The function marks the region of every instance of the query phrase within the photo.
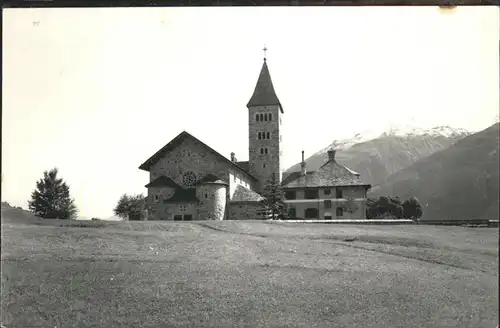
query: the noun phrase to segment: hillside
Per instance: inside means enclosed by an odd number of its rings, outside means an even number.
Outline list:
[[[498,219],[499,211],[499,124],[497,123],[487,129],[467,137],[446,149],[423,159],[389,177],[384,184],[373,188],[369,196],[392,195],[406,198],[413,195],[418,198],[424,207],[424,213],[425,219],[468,219],[482,217],[490,219]]]
[[[307,169],[310,171],[316,170],[327,161],[327,150],[332,147],[340,150],[336,156],[340,163],[360,173],[363,180],[373,185],[377,185],[383,181],[392,174],[432,154],[445,149],[457,141],[468,135],[468,133],[462,130],[452,130],[450,133],[450,128],[436,128],[426,131],[416,131],[409,133],[398,133],[394,131],[380,135],[379,137],[369,140],[356,143],[352,145],[352,140],[347,140],[335,141],[330,145],[306,159]],[[300,164],[296,164],[285,172],[300,171]],[[356,136],[355,140],[360,140],[360,136]]]

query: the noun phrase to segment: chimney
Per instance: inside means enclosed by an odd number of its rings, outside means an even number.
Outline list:
[[[232,162],[236,162],[237,161],[235,155],[234,151],[233,153],[232,151],[230,155],[231,155],[231,160]]]
[[[329,161],[333,161],[335,160],[335,156],[336,150],[330,149],[328,152],[328,157]]]
[[[306,164],[304,156],[304,151],[302,151],[302,155],[301,170],[301,175],[306,175]]]

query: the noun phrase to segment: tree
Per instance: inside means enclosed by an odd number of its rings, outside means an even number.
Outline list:
[[[278,180],[274,172],[270,179],[267,181],[262,193],[264,200],[261,201],[262,208],[265,213],[270,212],[273,220],[276,218],[287,218],[287,210],[284,201],[285,198],[284,193]]]
[[[367,219],[393,218],[400,219],[403,217],[403,208],[401,204],[401,200],[397,197],[388,197],[382,196],[378,199],[368,199],[366,204],[367,206]]]
[[[142,212],[146,205],[145,198],[142,194],[136,195],[131,195],[123,194],[120,198],[114,210],[114,214],[117,216],[127,220],[140,220],[141,218]]]
[[[419,218],[423,215],[423,210],[417,198],[415,197],[410,197],[409,199],[405,201],[402,205],[403,209],[403,214],[404,218],[413,220],[418,222]]]
[[[358,209],[359,208],[353,198],[348,198],[346,202],[342,203],[340,207],[342,207],[344,211],[345,211],[352,214],[353,213],[355,213]]]
[[[37,216],[44,218],[65,219],[75,219],[77,215],[78,211],[73,199],[70,196],[69,187],[63,179],[57,177],[58,171],[57,167],[49,171],[44,171],[43,176],[36,184],[36,189],[32,192],[30,201],[28,202],[29,210]]]

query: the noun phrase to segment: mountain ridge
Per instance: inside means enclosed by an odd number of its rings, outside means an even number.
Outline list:
[[[398,196],[404,199],[414,195],[419,199],[424,209],[424,219],[468,219],[482,217],[493,219],[498,219],[499,211],[499,165],[500,125],[497,123],[484,130],[468,136],[445,149],[422,159],[388,177],[382,185],[373,187],[369,193],[370,197],[387,196]]]
[[[423,158],[448,147],[459,140],[471,134],[468,130],[457,128],[452,128],[448,126],[440,126],[429,129],[409,128],[393,128],[374,137],[359,133],[350,138],[335,140],[329,145],[306,159],[306,166],[308,171],[317,170],[328,158],[327,151],[332,148],[337,150],[336,159],[342,164],[359,173],[364,182],[374,185],[382,183],[389,176]],[[285,174],[300,170],[300,162],[286,170]]]

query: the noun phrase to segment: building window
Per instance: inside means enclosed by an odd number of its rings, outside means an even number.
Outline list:
[[[268,154],[268,148],[264,148],[264,153],[267,154]]]
[[[290,207],[288,210],[288,216],[291,218],[296,218],[296,211],[295,207]]]
[[[263,163],[262,167],[265,168],[266,168],[266,163]]]
[[[267,132],[266,134],[266,138],[269,139],[270,139],[270,132]]]
[[[159,202],[160,198],[158,194],[155,194],[154,196],[154,200],[155,202]]]
[[[324,208],[328,209],[332,208],[332,201],[330,200],[324,200]]]
[[[339,207],[336,208],[336,213],[337,217],[339,217],[343,216],[343,208]]]
[[[258,132],[258,138],[260,141],[261,137],[261,132]]]
[[[324,217],[325,220],[332,220],[332,216],[330,212],[325,212]]]
[[[257,115],[256,113],[255,118],[256,116],[256,121],[259,122],[260,121],[259,118],[260,118],[258,113]]]
[[[180,205],[179,208],[181,212],[185,212],[186,210],[186,205]]]
[[[196,175],[194,172],[190,171],[187,171],[183,173],[182,178],[182,182],[184,185],[185,186],[189,187],[193,186],[196,182]]]
[[[306,189],[305,192],[305,199],[315,199],[319,198],[319,196],[318,189]]]
[[[263,121],[263,114],[261,113],[260,115],[259,113],[260,121]]]
[[[272,121],[272,113],[267,114],[269,115],[269,121]]]
[[[260,148],[260,154],[264,154],[264,149],[262,148]]]
[[[208,199],[208,193],[205,193],[204,195],[205,199]]]
[[[184,221],[192,221],[192,215],[187,214],[185,215],[184,216]]]
[[[288,200],[292,200],[296,199],[296,191],[286,191],[285,194],[285,198]]]
[[[175,215],[174,217],[174,221],[182,221],[182,215]]]
[[[331,193],[331,189],[329,188],[322,190],[324,191],[324,195],[330,195]]]
[[[336,188],[336,198],[343,198],[342,195],[343,197],[342,193],[342,189],[338,188]]]
[[[318,218],[318,209],[316,208],[307,208],[305,211],[305,218],[308,219],[313,219]]]

